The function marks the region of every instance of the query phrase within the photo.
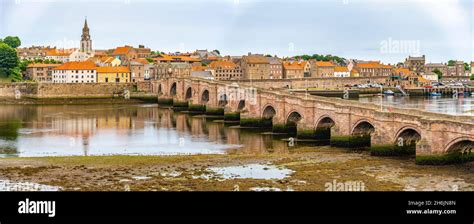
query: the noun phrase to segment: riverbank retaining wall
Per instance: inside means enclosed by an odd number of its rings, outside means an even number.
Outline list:
[[[141,95],[148,95],[152,93],[151,85],[146,83],[69,83],[65,84],[43,83],[2,83],[0,86],[0,97],[9,98],[15,97],[19,90],[21,97],[44,98],[102,98],[113,97],[124,93],[125,90],[129,90],[132,95],[140,94]]]

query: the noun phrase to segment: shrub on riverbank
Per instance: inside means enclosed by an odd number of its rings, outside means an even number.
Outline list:
[[[474,154],[464,154],[457,152],[455,153],[450,153],[442,155],[435,155],[417,156],[416,159],[416,164],[419,165],[440,165],[459,164],[474,161]]]
[[[188,102],[173,102],[173,107],[180,108],[188,108]]]
[[[13,146],[8,145],[6,146],[0,146],[0,154],[14,154],[18,153],[17,148]]]
[[[225,113],[224,116],[224,120],[227,121],[240,121],[240,113],[238,112],[234,113]]]
[[[335,136],[331,137],[330,143],[331,147],[352,148],[361,148],[370,147],[370,135],[366,135],[364,136]]]
[[[271,119],[267,119],[249,118],[241,118],[240,122],[240,126],[242,127],[246,127],[263,128],[271,128],[272,126],[272,121]]]
[[[207,108],[206,111],[206,115],[217,116],[223,116],[224,114],[224,109],[222,108]]]
[[[416,154],[416,146],[414,145],[401,146],[393,145],[375,145],[377,146],[373,146],[370,148],[370,152],[372,156],[401,156],[412,155]]]
[[[202,113],[206,112],[206,106],[204,105],[195,105],[191,104],[190,106],[189,104],[188,110],[189,112],[196,113]]]
[[[160,99],[159,97],[158,102],[159,105],[172,106],[173,104],[173,99]]]
[[[274,126],[273,124],[272,131],[274,133],[281,133],[296,134],[297,132],[296,126],[291,124],[275,124]]]

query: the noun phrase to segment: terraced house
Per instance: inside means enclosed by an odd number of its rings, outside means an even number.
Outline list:
[[[157,63],[155,67],[156,71],[156,78],[160,78],[181,77],[187,77],[191,76],[192,65],[186,62],[172,62],[174,63],[169,62],[163,63],[164,62],[160,63]]]
[[[113,51],[111,55],[114,57],[118,58],[124,64],[128,63],[131,60],[136,59],[138,58],[138,54],[134,48],[130,46],[125,46],[121,47],[118,47]]]
[[[350,72],[347,67],[341,66],[336,66],[334,69],[334,77],[351,77]]]
[[[78,49],[52,49],[46,52],[45,60],[46,59],[53,60],[62,62],[63,63],[70,61],[70,55]]]
[[[424,73],[425,63],[426,59],[424,54],[423,56],[419,57],[414,57],[410,56],[405,60],[404,65],[407,68],[411,71],[412,71],[416,74],[422,74]]]
[[[52,78],[53,83],[93,83],[97,82],[97,75],[96,71],[97,67],[93,62],[89,61],[82,62],[67,62],[53,69]]]
[[[32,64],[28,65],[26,70],[25,77],[27,79],[38,82],[52,82],[52,75],[53,69],[61,65],[59,64]]]
[[[145,59],[141,58],[137,59],[134,59],[130,60],[128,64],[130,69],[132,78],[132,82],[138,82],[151,79],[150,78],[150,66],[149,62]]]
[[[240,67],[238,65],[231,61],[215,61],[210,64],[206,70],[211,72],[215,79],[216,80],[238,80],[242,78],[242,71]]]
[[[275,57],[271,57],[269,58],[270,70],[270,79],[282,79],[283,77],[283,64],[281,60],[279,58]]]
[[[131,73],[129,68],[124,66],[110,67],[112,66],[108,67],[97,67],[96,72],[97,70],[97,82],[102,83],[126,83],[131,82]]]
[[[268,57],[266,57],[262,55],[253,55],[249,53],[248,56],[243,56],[241,62],[243,77],[243,79],[269,79],[270,77],[270,65]]]
[[[387,76],[388,76],[392,75],[393,71],[393,67],[390,65],[385,65],[381,63],[379,62],[381,61],[369,61],[365,62],[360,62],[356,63],[354,68],[358,71],[359,71],[359,76],[362,77]]]
[[[332,62],[326,61],[322,61],[310,60],[311,66],[311,77],[334,77],[334,72],[335,66]]]
[[[305,61],[285,61],[283,64],[283,73],[284,78],[290,79],[301,78],[305,77],[305,68],[308,63]]]
[[[48,52],[54,49],[48,46],[47,47],[41,46],[30,46],[32,47],[18,48],[17,47],[17,51],[18,57],[22,60],[30,60],[41,59],[45,59],[47,52]]]

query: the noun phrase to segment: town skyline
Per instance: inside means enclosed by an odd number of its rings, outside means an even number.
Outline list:
[[[438,1],[433,8],[441,7],[459,13],[452,13],[440,22],[437,18],[429,25],[432,31],[423,33],[435,33],[442,30],[450,31],[434,37],[429,36],[430,42],[421,38],[423,32],[415,32],[411,26],[402,30],[410,30],[416,33],[404,32],[402,36],[390,30],[379,30],[383,23],[370,21],[373,16],[378,14],[367,6],[374,4],[386,13],[402,7],[392,0],[381,4],[366,0],[333,2],[320,1],[316,3],[306,2],[309,9],[327,8],[329,10],[355,10],[355,15],[365,8],[372,13],[364,18],[353,19],[354,24],[364,20],[369,27],[378,28],[376,37],[371,37],[364,34],[368,28],[361,28],[359,33],[354,33],[350,36],[331,38],[334,34],[348,35],[355,29],[341,29],[345,24],[336,27],[328,20],[325,26],[320,26],[321,22],[304,20],[318,17],[313,15],[295,15],[298,21],[285,22],[288,16],[276,16],[283,6],[288,6],[288,2],[276,1],[226,1],[222,2],[206,1],[180,1],[176,4],[166,1],[101,1],[88,11],[76,10],[86,6],[88,1],[76,3],[68,1],[51,1],[45,2],[24,0],[17,4],[13,1],[1,2],[3,22],[0,32],[2,36],[15,35],[22,37],[22,48],[34,45],[49,45],[61,48],[77,47],[80,39],[80,28],[86,16],[89,21],[94,49],[109,49],[119,46],[129,45],[136,46],[142,44],[152,49],[167,52],[190,52],[198,49],[219,50],[224,55],[245,55],[249,52],[276,55],[280,57],[308,54],[329,54],[347,58],[374,60],[395,64],[402,61],[408,56],[427,55],[427,62],[446,62],[451,59],[467,61],[472,61],[472,23],[468,18],[472,17],[472,3],[468,1]],[[115,15],[106,21],[97,11],[109,6],[110,10],[142,10],[147,13],[158,7],[175,11],[177,6],[183,9],[172,15],[183,18],[178,22],[149,19],[147,15],[139,15],[142,21],[133,26],[137,19],[121,19],[119,25],[115,21],[119,16]],[[201,33],[196,31],[194,18],[201,18],[197,14],[202,7],[200,3],[214,2],[210,8],[220,6],[222,11],[230,11],[233,19],[229,26],[229,18],[223,17],[221,22],[215,20],[224,12],[215,12],[220,15],[202,17]],[[281,32],[275,26],[258,28],[262,19],[268,21],[277,19],[282,20],[280,29],[284,30],[292,25],[292,29]],[[57,15],[63,17],[63,20],[48,23],[49,19],[43,16],[52,10],[56,10]],[[254,11],[269,3],[275,3],[268,15],[259,15]],[[25,13],[33,14],[30,19],[13,21],[13,17]],[[297,3],[292,11],[306,10]],[[415,17],[399,21],[400,25],[406,24],[408,20],[416,20]],[[40,27],[28,30],[18,29],[25,26]],[[409,0],[415,4],[427,1]],[[426,22],[430,16],[424,16],[422,22]],[[394,23],[387,17],[386,24]],[[38,25],[38,19],[47,25]],[[351,22],[346,19],[339,21],[343,23]],[[256,23],[250,23],[250,19],[256,19]],[[116,32],[126,29],[132,29],[126,32]],[[279,38],[268,38],[272,34]],[[67,13],[74,8],[74,13]],[[305,38],[300,36],[311,36],[311,38]],[[183,20],[189,22],[183,25]],[[362,36],[365,41],[359,41]],[[186,31],[191,34],[183,35]]]

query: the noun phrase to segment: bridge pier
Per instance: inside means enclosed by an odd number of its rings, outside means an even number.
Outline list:
[[[270,128],[271,130],[272,126],[272,120],[267,118],[251,116],[253,115],[247,111],[242,111],[240,114],[240,126],[242,127],[261,128],[266,128],[264,129]]]
[[[237,108],[237,106],[233,106],[231,102],[230,105],[226,105],[224,108],[224,121],[232,122],[236,122],[240,121],[240,112],[238,109],[234,109],[232,108]]]
[[[224,110],[224,121],[233,122],[239,122],[240,120],[240,112],[225,112]]]
[[[182,100],[177,97],[173,97],[173,102],[172,107],[173,105],[173,110],[178,111],[182,111],[187,110],[189,106],[189,102],[185,100]]]
[[[200,104],[192,104],[192,102],[191,101],[188,105],[188,110],[190,114],[205,114],[206,112],[206,105]]]
[[[270,128],[275,132],[284,133],[293,132],[298,138],[315,139],[331,139],[333,145],[341,145],[350,147],[363,145],[392,150],[398,150],[397,138],[412,139],[417,136],[416,147],[417,158],[458,154],[461,152],[465,154],[474,148],[474,127],[472,117],[445,115],[415,110],[388,107],[384,109],[377,105],[367,104],[339,99],[288,93],[284,91],[257,89],[241,83],[237,85],[221,82],[190,78],[167,78],[155,82],[153,88],[158,94],[158,104],[163,105],[181,107],[187,107],[190,112],[214,115],[224,115],[224,120],[233,121],[240,121],[241,127]]]
[[[224,116],[224,108],[218,107],[211,107],[206,105],[206,115],[217,116]]]
[[[166,106],[173,106],[173,98],[169,97],[161,96],[163,97],[158,97],[158,100],[157,101],[159,105]]]

